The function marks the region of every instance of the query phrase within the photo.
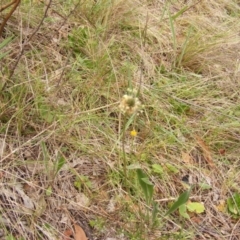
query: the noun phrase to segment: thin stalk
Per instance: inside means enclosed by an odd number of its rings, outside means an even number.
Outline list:
[[[126,154],[125,147],[126,131],[126,117],[124,114],[123,124],[124,122],[123,127],[124,125],[122,136],[122,144],[123,160],[123,165],[124,179],[124,183],[126,187],[127,179],[127,165]]]

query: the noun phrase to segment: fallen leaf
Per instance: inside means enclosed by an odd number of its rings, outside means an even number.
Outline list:
[[[64,234],[63,240],[71,240],[73,235],[74,235],[73,231],[70,229],[68,229],[64,231],[63,236]]]
[[[35,216],[40,217],[45,211],[47,207],[47,204],[45,200],[45,196],[44,194],[40,194],[42,195],[40,196],[36,205]]]
[[[116,202],[114,198],[111,198],[107,206],[107,212],[109,213],[113,213],[114,212],[116,207],[115,208]]]
[[[219,153],[222,155],[225,155],[226,150],[224,149],[219,149]]]
[[[0,179],[4,177],[5,175],[6,174],[2,171],[0,171]]]
[[[29,209],[33,210],[34,208],[34,204],[31,198],[27,196],[23,190],[23,186],[20,184],[16,184],[14,187],[14,189],[21,197],[23,201],[24,206]]]
[[[74,226],[75,232],[75,240],[87,240],[87,238],[84,231],[83,230],[80,226],[75,224]]]
[[[196,136],[196,139],[198,144],[201,148],[203,152],[204,157],[209,165],[209,166],[214,167],[215,167],[214,163],[212,159],[211,153],[209,148],[206,144],[200,137]]]
[[[205,210],[204,204],[200,202],[188,202],[186,206],[187,206],[187,210],[191,212],[199,213],[203,213]]]
[[[195,223],[200,225],[202,221],[202,219],[200,218],[201,217],[195,216],[191,218],[191,221]]]
[[[182,160],[184,163],[191,164],[193,163],[192,157],[187,153],[186,152],[182,152]]]
[[[216,206],[217,210],[220,212],[225,212],[226,208],[226,202],[224,200],[220,200],[219,204]]]
[[[78,193],[80,194],[76,195],[75,200],[76,203],[82,206],[87,207],[90,205],[90,201],[88,197],[83,193]]]

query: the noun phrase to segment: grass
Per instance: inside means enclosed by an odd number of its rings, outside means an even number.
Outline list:
[[[240,108],[239,87],[240,67],[239,63],[240,39],[238,32],[240,12],[239,2],[233,0],[199,1],[143,1],[117,0],[81,1],[77,0],[44,2],[23,0],[18,8],[7,22],[0,45],[0,89],[0,152],[1,208],[0,233],[6,239],[64,239],[64,233],[75,223],[82,227],[89,239],[217,239],[239,239],[239,213],[234,214],[233,197],[240,193],[239,170]],[[177,198],[188,189],[187,185],[193,185],[189,201],[201,203],[206,207],[204,213],[188,213],[191,218],[187,219],[176,211],[168,216],[164,216]],[[127,114],[119,109],[123,95],[128,94],[127,89],[136,89],[142,108]],[[9,10],[5,9],[0,16],[0,24]],[[153,195],[147,191],[153,186]],[[230,201],[232,211],[228,211]]]

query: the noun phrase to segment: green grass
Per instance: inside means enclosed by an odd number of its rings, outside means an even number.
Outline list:
[[[240,39],[238,32],[240,12],[239,4],[235,0],[198,1],[184,4],[180,1],[149,1],[111,0],[89,1],[52,1],[48,13],[37,33],[25,47],[23,43],[38,26],[44,14],[44,2],[23,0],[20,6],[7,23],[0,45],[0,140],[0,170],[1,192],[0,231],[6,239],[63,239],[64,231],[76,223],[83,228],[89,239],[103,239],[110,238],[135,240],[148,239],[205,239],[206,234],[221,239],[239,238],[236,208],[233,196],[240,196],[239,172],[240,106],[239,90],[240,86],[240,67],[239,63]],[[201,214],[187,212],[191,219],[186,219],[176,210],[168,216],[164,216],[180,195],[188,189],[188,184],[193,186],[189,201],[203,203],[206,211]],[[140,109],[128,114],[119,108],[125,94],[129,94],[128,89],[136,89],[138,93],[132,95],[141,101]],[[21,47],[26,48],[11,77],[12,71]],[[131,136],[133,129],[138,135]],[[206,190],[201,184],[211,187]],[[202,223],[208,228],[203,230]]]

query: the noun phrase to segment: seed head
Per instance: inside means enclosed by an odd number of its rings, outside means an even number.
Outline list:
[[[141,108],[141,103],[137,97],[136,96],[136,90],[128,90],[128,94],[126,94],[123,96],[119,106],[120,110],[123,114],[131,115],[138,112]]]

